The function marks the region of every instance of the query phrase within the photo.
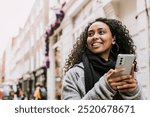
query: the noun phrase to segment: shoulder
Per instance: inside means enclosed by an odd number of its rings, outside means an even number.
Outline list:
[[[81,96],[82,98],[85,93],[84,80],[84,68],[82,63],[80,63],[75,65],[72,68],[67,71],[63,79],[62,88],[62,94],[61,98],[64,99],[79,99]]]
[[[76,64],[70,69],[66,72],[65,76],[70,78],[73,79],[71,78],[76,78],[78,81],[78,78],[83,77],[84,77],[84,68],[83,63],[78,63],[80,64]]]
[[[84,66],[82,62],[78,63],[80,64],[76,64],[72,67],[78,70],[82,70],[80,69],[84,70]]]
[[[82,62],[78,64],[75,64],[68,72],[80,73],[84,72],[84,67]]]

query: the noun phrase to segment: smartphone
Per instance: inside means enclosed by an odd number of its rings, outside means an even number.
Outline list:
[[[125,70],[115,75],[116,76],[125,75],[126,74],[130,74],[131,72],[132,65],[135,59],[135,55],[133,54],[119,54],[117,59],[115,68],[124,67],[125,69]]]

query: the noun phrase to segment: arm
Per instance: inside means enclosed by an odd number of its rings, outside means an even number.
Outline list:
[[[108,84],[106,80],[105,74],[102,78],[101,76],[100,80],[96,83],[95,84],[94,86],[86,95],[85,91],[84,74],[84,70],[80,69],[82,68],[73,68],[67,72],[65,76],[63,81],[62,94],[62,99],[69,100],[69,99],[72,100],[81,100],[79,99],[86,100],[102,100],[106,99],[104,100],[112,99],[116,92],[116,91],[111,88]]]
[[[81,99],[90,100],[112,100],[114,95],[116,94],[116,91],[111,88],[108,84],[106,80],[106,79],[105,75],[101,77],[97,83],[95,83],[94,87]]]

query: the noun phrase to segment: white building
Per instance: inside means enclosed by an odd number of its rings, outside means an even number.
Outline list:
[[[18,35],[12,38],[9,43],[6,50],[6,80],[9,79],[13,79],[17,81],[20,78],[24,76],[25,76],[25,74],[32,72],[37,69],[43,66],[44,64],[44,55],[45,45],[43,37],[43,35],[47,25],[48,25],[48,13],[49,15],[48,8],[49,4],[48,0],[36,0],[32,7],[29,15],[23,27],[19,30]]]

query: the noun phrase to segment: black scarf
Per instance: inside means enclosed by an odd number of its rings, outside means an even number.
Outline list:
[[[115,67],[115,61],[114,61],[111,59],[110,59],[107,61],[100,57],[99,55],[93,54],[87,49],[85,53],[83,54],[82,59],[84,67],[85,79],[85,85],[86,93],[94,87],[94,85],[99,79],[100,78],[112,68],[113,70]],[[116,99],[115,97],[114,99]]]

